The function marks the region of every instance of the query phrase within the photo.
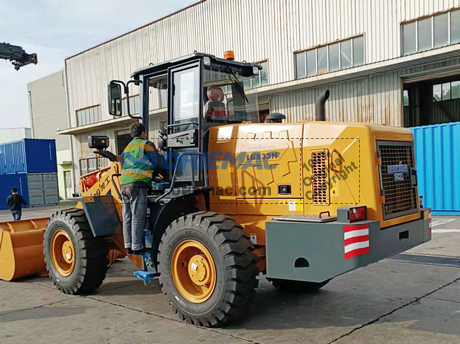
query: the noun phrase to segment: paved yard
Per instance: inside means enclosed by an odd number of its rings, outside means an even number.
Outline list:
[[[224,328],[208,329],[188,325],[178,321],[161,292],[157,282],[145,287],[142,282],[131,276],[134,267],[129,260],[119,261],[112,265],[105,283],[94,295],[83,297],[65,295],[55,290],[49,279],[36,277],[14,282],[0,282],[0,343],[162,343],[402,343],[460,343],[460,219],[449,217],[433,217],[434,232],[432,241],[403,255],[397,256],[341,276],[333,280],[318,293],[307,295],[289,294],[278,291],[261,276],[257,295],[245,317],[238,322]],[[49,215],[51,208],[33,208],[24,210],[24,219]],[[0,211],[0,222],[9,219],[9,213]]]

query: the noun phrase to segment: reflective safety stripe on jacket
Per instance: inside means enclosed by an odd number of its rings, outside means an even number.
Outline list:
[[[120,161],[122,169],[121,178],[121,185],[124,185],[136,182],[146,182],[150,188],[152,179],[152,175],[156,167],[157,162],[156,159],[156,153],[153,144],[146,140],[136,137],[127,145],[122,154]]]

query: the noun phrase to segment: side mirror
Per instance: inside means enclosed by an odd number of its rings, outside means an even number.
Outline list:
[[[115,116],[122,116],[122,92],[121,85],[112,81],[112,82],[109,83],[108,88],[108,106],[110,115]]]

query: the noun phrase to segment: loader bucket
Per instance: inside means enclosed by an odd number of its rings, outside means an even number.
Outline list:
[[[44,259],[43,250],[43,237],[48,218],[40,218],[40,219],[5,222],[0,223],[0,279],[8,281],[26,276],[38,274],[42,276],[47,275]]]

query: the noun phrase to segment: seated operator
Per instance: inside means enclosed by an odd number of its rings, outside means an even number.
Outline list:
[[[137,123],[132,126],[131,131],[132,140],[123,151],[120,160],[120,164],[122,168],[121,179],[121,192],[123,204],[123,226],[124,246],[127,250],[129,254],[141,255],[144,251],[144,230],[146,223],[148,200],[147,194],[149,189],[151,189],[152,177],[157,175],[161,178],[163,178],[159,172],[161,168],[161,157],[152,142],[148,141],[148,137],[143,124]]]
[[[217,86],[209,86],[207,90],[207,96],[208,100],[204,107],[204,115],[206,122],[222,122],[226,121],[228,116],[225,105],[223,101],[225,97],[223,90]]]

